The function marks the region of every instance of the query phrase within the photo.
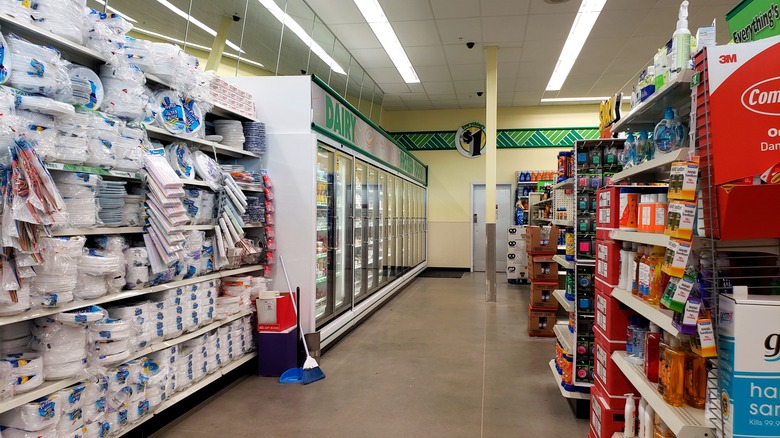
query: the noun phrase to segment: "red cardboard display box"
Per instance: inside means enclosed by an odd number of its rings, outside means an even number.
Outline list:
[[[556,311],[534,309],[529,303],[528,324],[527,331],[529,336],[536,337],[556,337],[553,328],[556,322]]]
[[[609,341],[601,330],[595,326],[594,333],[595,352],[596,360],[594,363],[594,372],[596,380],[603,386],[605,393],[614,396],[621,396],[628,393],[639,394],[633,386],[627,378],[612,360],[611,356],[614,351],[625,351],[626,347],[626,342],[617,342]]]
[[[620,255],[621,245],[615,241],[609,240],[596,240],[596,271],[595,269],[596,278],[613,287],[617,285],[619,281],[620,261]]]
[[[625,398],[616,400],[622,400],[622,405],[619,407],[615,407],[611,399],[603,393],[603,388],[600,388],[597,381],[591,389],[591,412],[590,421],[591,431],[596,438],[611,438],[617,432],[623,432],[625,420]]]
[[[618,300],[611,296],[612,287],[597,279],[596,281],[595,308],[596,312],[594,325],[599,328],[609,341],[625,342],[626,338],[627,328],[629,324],[629,317],[635,314],[633,310],[625,306]]]
[[[703,54],[696,57],[697,68],[703,76],[696,88],[697,135],[700,150],[702,182],[712,180],[712,187],[704,183],[703,215],[717,208],[717,225],[707,231],[708,235],[725,240],[772,238],[780,237],[780,221],[771,219],[780,217],[780,203],[771,201],[780,199],[780,185],[774,184],[752,185],[753,179],[780,161],[780,100],[778,96],[780,81],[777,72],[780,68],[780,36],[747,43],[708,47]],[[732,182],[747,181],[748,185],[726,186]],[[761,226],[755,226],[755,218],[769,218],[761,221]],[[709,225],[709,219],[698,217]],[[718,204],[712,205],[711,199]]]
[[[619,217],[620,213],[619,208],[619,201],[620,189],[613,187],[600,189],[596,192],[597,202],[597,213],[596,215],[597,227],[602,228],[610,228],[615,229],[619,227]]]
[[[526,229],[526,249],[529,254],[545,254],[554,255],[557,251],[559,236],[559,229],[555,226],[542,228],[537,226],[528,226]],[[549,231],[549,236],[546,236],[548,229]],[[545,233],[545,239],[542,238]]]
[[[258,320],[257,332],[283,332],[296,325],[296,315],[291,301],[289,292],[281,292],[279,297],[267,298],[259,298],[255,300],[257,310]]]
[[[558,283],[553,283],[533,282],[531,285],[531,295],[530,302],[532,307],[537,310],[542,310],[557,311],[559,304],[553,293],[558,288]]]
[[[552,256],[532,256],[530,266],[530,278],[535,282],[557,282],[559,278],[558,270],[559,268],[558,263],[554,261]]]

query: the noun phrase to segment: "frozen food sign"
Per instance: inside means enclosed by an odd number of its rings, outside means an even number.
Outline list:
[[[316,84],[312,88],[313,124],[330,135],[348,146],[356,148],[385,163],[420,182],[425,183],[427,179],[425,166],[405,150],[395,144],[384,132],[378,129],[349,107],[344,102]]]

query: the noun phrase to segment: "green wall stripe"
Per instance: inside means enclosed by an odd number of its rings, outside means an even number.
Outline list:
[[[575,141],[585,139],[598,139],[600,134],[598,128],[559,128],[555,129],[525,129],[499,130],[497,134],[497,147],[502,149],[513,148],[556,147],[573,147]],[[456,131],[442,131],[438,132],[426,132],[390,133],[393,138],[409,150],[450,150],[455,149]]]

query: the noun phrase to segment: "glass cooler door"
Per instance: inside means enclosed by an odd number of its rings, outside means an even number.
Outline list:
[[[334,288],[335,292],[334,307],[334,315],[338,315],[349,309],[352,303],[352,295],[351,290],[352,284],[351,277],[352,269],[349,262],[351,258],[351,249],[349,245],[349,240],[351,229],[350,213],[352,209],[352,182],[353,160],[349,157],[337,154],[335,166],[335,219],[334,242],[332,250],[335,263],[334,271]]]
[[[376,222],[378,227],[377,258],[377,267],[378,283],[380,286],[385,284],[387,280],[386,271],[385,254],[386,228],[385,224],[386,212],[386,194],[387,174],[384,172],[379,172],[378,185],[378,205]]]
[[[378,284],[379,276],[377,270],[378,246],[378,227],[376,223],[379,208],[378,197],[378,178],[379,170],[371,166],[367,166],[367,214],[365,222],[367,227],[366,234],[366,288],[369,295],[378,289]]]
[[[366,164],[356,161],[355,166],[355,175],[354,214],[353,218],[354,226],[354,240],[353,244],[354,256],[354,292],[355,302],[364,299],[367,295],[367,288],[366,271],[368,262],[367,259],[367,230],[366,219],[368,214],[367,203],[368,194],[367,188],[368,182]]]
[[[331,232],[334,219],[332,204],[333,192],[333,180],[334,152],[318,146],[317,157],[316,185],[317,189],[316,204],[317,208],[316,225],[316,253],[315,264],[316,268],[315,281],[315,317],[318,321],[330,317],[333,312],[332,301],[333,293],[331,275],[331,263],[329,250],[333,236]]]
[[[395,183],[396,177],[389,174],[387,175],[386,206],[386,211],[385,220],[386,226],[385,231],[386,235],[385,240],[385,263],[386,275],[389,281],[395,278],[395,272],[394,268],[395,264],[396,245],[395,232],[395,209],[396,205],[395,194]]]

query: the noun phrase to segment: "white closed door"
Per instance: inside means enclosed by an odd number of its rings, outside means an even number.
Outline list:
[[[472,225],[473,271],[482,272],[486,271],[486,249],[487,245],[485,225],[485,184],[473,184],[472,189]],[[496,193],[496,272],[505,272],[507,264],[507,245],[508,239],[506,231],[510,225],[513,212],[511,198],[511,184],[497,184]]]

